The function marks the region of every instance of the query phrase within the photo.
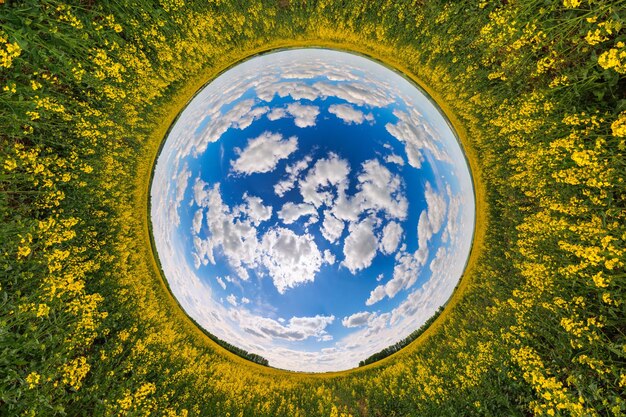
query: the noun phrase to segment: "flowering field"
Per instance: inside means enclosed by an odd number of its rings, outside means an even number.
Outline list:
[[[217,0],[209,1],[160,0],[56,2],[0,0],[0,415],[27,415],[386,416],[529,415],[626,416],[626,275],[625,271],[626,211],[626,1],[563,0],[489,1],[390,0],[386,1]],[[421,82],[445,109],[463,138],[478,193],[476,242],[460,290],[434,324],[411,345],[386,359],[355,370],[332,374],[289,373],[253,364],[225,351],[209,339],[184,315],[168,292],[151,250],[146,195],[154,157],[173,118],[201,85],[241,59],[271,48],[308,45],[325,46],[365,53],[398,68]]]

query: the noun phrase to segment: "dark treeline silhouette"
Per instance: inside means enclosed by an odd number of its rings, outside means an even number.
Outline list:
[[[359,362],[359,367],[367,365],[380,360],[389,356],[405,347],[420,336],[434,321],[439,316],[445,307],[441,306],[432,317],[427,320],[420,328],[412,332],[410,335],[394,344],[385,348],[378,352]]]
[[[269,366],[269,361],[265,358],[257,354],[251,353],[243,349],[237,347],[227,342],[220,339],[214,335],[208,332],[205,332],[211,339],[222,347],[231,352],[243,358],[264,366]]]
[[[257,354],[251,353],[245,350],[231,344],[219,338],[208,331],[201,326],[192,318],[188,316],[191,321],[208,337],[223,348],[229,351],[234,354],[258,364],[265,366],[269,366],[269,361],[265,358]]]

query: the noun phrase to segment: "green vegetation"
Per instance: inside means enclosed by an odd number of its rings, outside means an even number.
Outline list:
[[[394,416],[527,415],[622,416],[626,414],[625,192],[626,108],[626,1],[388,1],[366,2],[222,0],[186,3],[182,0],[92,1],[8,1],[0,7],[0,415],[23,415]],[[438,319],[408,347],[383,360],[352,371],[322,375],[287,373],[245,361],[217,346],[184,315],[169,294],[152,255],[146,216],[148,180],[156,151],[173,118],[199,86],[225,68],[254,53],[278,47],[309,45],[336,47],[369,54],[420,80],[450,117],[465,146],[476,182],[478,201],[476,243],[460,288]]]

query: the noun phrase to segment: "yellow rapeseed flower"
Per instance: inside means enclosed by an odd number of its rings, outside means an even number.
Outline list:
[[[0,67],[9,68],[12,66],[13,60],[21,54],[21,49],[18,43],[5,43],[3,46],[2,43],[6,42],[6,37],[2,35],[0,31]]]
[[[581,1],[579,0],[563,0],[563,3],[564,7],[569,8],[574,8],[578,7],[581,3]]]
[[[613,69],[617,72],[622,74],[626,74],[626,50],[624,42],[618,42],[615,46],[617,48],[612,48],[605,52],[601,54],[598,58],[598,63],[602,68],[607,69]]]
[[[618,117],[611,125],[612,132],[613,136],[618,137],[626,137],[626,111],[622,111]]]
[[[32,372],[26,377],[26,381],[28,384],[29,389],[32,389],[36,387],[39,383],[41,376],[36,372]]]

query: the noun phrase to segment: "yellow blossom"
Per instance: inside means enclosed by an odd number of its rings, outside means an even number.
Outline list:
[[[618,137],[626,137],[626,111],[622,111],[618,117],[611,125],[612,132],[613,136]]]
[[[24,258],[28,256],[31,252],[31,248],[28,246],[19,246],[18,249],[17,254],[18,258]]]
[[[37,317],[46,317],[49,315],[50,307],[46,304],[39,304],[38,306],[37,313]]]
[[[35,388],[39,383],[40,381],[41,376],[36,372],[31,372],[26,378],[26,382],[28,383],[28,387],[31,389]]]
[[[601,54],[598,58],[598,63],[602,68],[607,69],[613,69],[617,72],[622,74],[626,74],[626,50],[624,42],[619,42],[616,44],[616,48],[612,48],[605,52]]]
[[[6,42],[6,38],[1,31],[0,34],[0,67],[11,68],[13,60],[21,54],[21,48],[16,42],[12,43],[5,43],[3,46],[2,43]]]
[[[563,0],[563,3],[564,7],[569,8],[574,8],[578,7],[581,3],[581,1],[579,0]]]

